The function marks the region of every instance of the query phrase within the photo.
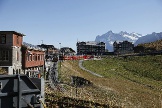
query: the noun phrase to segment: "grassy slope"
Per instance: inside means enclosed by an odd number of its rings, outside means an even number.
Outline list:
[[[121,96],[126,98],[126,102],[130,101],[134,106],[138,105],[141,107],[161,107],[162,83],[162,56],[146,56],[144,57],[132,57],[127,59],[119,58],[108,58],[104,59],[101,61],[86,61],[84,62],[84,66],[88,69],[105,76],[106,78],[109,82],[102,83],[104,84],[102,85],[112,88],[120,94]]]
[[[104,76],[106,76],[104,78],[100,78],[92,75],[91,74],[80,69],[78,65],[78,61],[65,61],[61,63],[62,65],[60,69],[59,68],[59,73],[61,81],[62,82],[64,83],[64,87],[66,92],[62,93],[59,93],[59,96],[66,97],[70,97],[78,99],[86,100],[103,104],[107,104],[111,106],[122,106],[128,108],[137,108],[135,107],[143,108],[147,108],[145,107],[151,108],[153,107],[160,108],[162,104],[162,84],[161,77],[158,77],[159,75],[161,76],[162,62],[162,58],[161,56],[149,57],[151,56],[147,57],[133,58],[128,58],[127,60],[120,58],[112,58],[108,57],[100,61],[94,61],[92,60],[83,62],[84,67],[95,72]],[[71,80],[71,76],[74,76],[72,75],[77,76],[84,77],[85,79],[90,80],[93,84],[93,86],[86,86],[81,88],[77,88],[77,96],[76,93],[76,88],[71,86],[70,87]],[[146,74],[147,72],[151,72],[151,74]],[[54,93],[58,95],[58,92]],[[140,73],[142,70],[142,74]]]

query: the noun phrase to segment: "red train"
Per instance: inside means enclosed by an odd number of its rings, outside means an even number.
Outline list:
[[[76,60],[87,59],[91,59],[95,57],[92,55],[75,55],[73,56],[65,56],[64,55],[63,60]]]

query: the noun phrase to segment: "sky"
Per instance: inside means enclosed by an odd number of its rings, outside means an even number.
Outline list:
[[[94,41],[97,35],[102,35],[111,30],[115,33],[119,33],[121,31],[126,31],[129,33],[135,32],[143,35],[150,34],[153,32],[158,32],[156,33],[162,32],[162,0],[0,0],[0,31],[16,31],[22,33],[26,35],[23,41],[34,45],[42,44],[48,44],[53,45],[57,48],[64,47],[68,47],[72,48],[76,51],[76,45],[77,41]]]

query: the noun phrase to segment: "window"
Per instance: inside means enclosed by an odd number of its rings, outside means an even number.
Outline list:
[[[26,60],[29,61],[30,57],[30,55],[28,54],[26,54]]]
[[[19,44],[19,36],[17,36],[17,44]]]
[[[9,51],[7,50],[1,50],[0,53],[0,61],[8,61],[9,59]]]
[[[40,59],[42,62],[42,54],[40,54]]]
[[[38,54],[38,62],[40,59],[40,54]]]
[[[8,61],[9,59],[9,51],[4,51],[4,60]]]
[[[33,54],[33,61],[35,61],[35,54]]]
[[[19,61],[19,53],[18,50],[16,56],[17,54],[17,56],[16,60]]]
[[[6,44],[6,35],[5,34],[1,34],[0,37],[0,44]]]
[[[41,60],[43,61],[43,53],[41,56]]]
[[[35,61],[37,61],[37,54],[35,54]]]
[[[44,53],[43,55],[43,59],[41,60],[44,60]]]
[[[32,61],[32,55],[30,53],[29,57],[29,61]]]
[[[44,59],[44,54],[42,54],[42,62]]]
[[[31,61],[31,56],[32,55],[28,54],[28,61]]]

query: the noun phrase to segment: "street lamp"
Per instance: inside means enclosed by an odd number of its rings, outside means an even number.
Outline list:
[[[60,82],[61,80],[61,57],[60,59],[61,55],[61,43],[58,44],[60,45],[59,52],[59,60],[60,64],[59,62],[60,66],[59,72],[60,74]]]
[[[61,50],[61,43],[59,43],[60,47]]]

